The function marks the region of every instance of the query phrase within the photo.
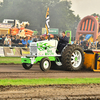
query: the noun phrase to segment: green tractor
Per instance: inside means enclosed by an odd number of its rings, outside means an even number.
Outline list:
[[[53,40],[47,40],[35,42],[32,42],[30,45],[30,55],[24,56],[26,57],[21,57],[22,66],[27,70],[29,70],[34,64],[38,63],[40,64],[40,68],[42,71],[46,71],[52,68],[53,70],[56,67],[57,68],[61,67],[62,69],[67,70],[80,70],[82,68],[84,61],[84,52],[82,48],[80,46],[76,45],[72,44],[74,45],[69,44],[64,47],[61,53],[62,54],[58,54],[56,53],[58,42],[58,41],[54,39],[55,40],[51,39]]]

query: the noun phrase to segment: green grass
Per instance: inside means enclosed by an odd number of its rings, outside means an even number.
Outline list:
[[[100,83],[100,78],[66,78],[52,79],[46,78],[43,78],[39,79],[1,79],[0,81],[0,85],[5,85],[3,86],[12,85],[18,85],[16,86],[23,85],[44,85],[59,84],[87,84]]]
[[[0,57],[0,63],[6,63],[7,64],[12,63],[17,64],[21,64],[21,58],[19,57]]]

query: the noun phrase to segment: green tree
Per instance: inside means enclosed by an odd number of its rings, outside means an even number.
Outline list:
[[[100,21],[100,15],[95,13],[92,14],[92,16],[96,17],[94,16],[98,16],[98,21]]]
[[[30,25],[29,28],[33,30],[37,29],[40,33],[43,27],[45,27],[45,20],[46,22],[45,16],[47,8],[48,6],[50,9],[50,27],[53,28],[57,28],[61,31],[71,30],[73,34],[74,37],[76,33],[76,29],[78,22],[79,24],[80,19],[79,15],[75,16],[73,12],[75,12],[71,10],[71,2],[66,0],[66,1],[59,2],[61,1],[59,0],[4,0],[3,4],[2,5],[1,7],[0,5],[0,22],[2,22],[4,18],[5,19],[17,19],[21,21],[21,22],[24,21],[29,21]]]
[[[71,30],[74,37],[76,33],[76,29],[78,24],[80,20],[80,19],[79,15],[75,16],[73,12],[75,12],[70,9],[71,7],[71,2],[69,2],[66,0],[67,1],[63,1],[56,4],[52,9],[50,13],[51,15],[50,14],[51,20],[50,24],[51,22],[51,26],[56,27],[57,27],[61,30],[59,31],[66,30]]]

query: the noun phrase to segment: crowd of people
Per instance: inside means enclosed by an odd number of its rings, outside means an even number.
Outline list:
[[[45,37],[41,35],[39,36],[34,36],[34,35],[30,37],[20,37],[19,35],[13,36],[12,36],[8,34],[6,36],[2,35],[0,37],[0,46],[13,47],[29,47],[30,43],[33,42],[45,40]]]
[[[98,39],[94,42],[93,42],[86,40],[85,39],[85,38],[82,40],[76,41],[78,40],[74,41],[74,44],[76,44],[80,46],[84,49],[100,49],[100,41],[98,41]]]
[[[35,38],[38,38],[34,36],[30,37],[20,37],[19,35],[15,36],[12,36],[8,34],[6,36],[2,35],[0,37],[0,46],[14,47],[26,47],[27,45],[27,48],[32,41],[34,42],[35,40]]]
[[[19,35],[13,36],[12,36],[8,34],[6,36],[2,35],[0,37],[0,46],[15,47],[29,47],[29,44],[32,42],[41,41],[47,39],[42,35],[38,36],[26,37],[20,37]],[[93,42],[85,40],[85,37],[83,40],[75,41],[74,40],[74,44],[80,45],[83,49],[97,49],[95,48],[100,49],[100,41],[97,40],[96,42]],[[96,43],[97,41],[97,45]]]

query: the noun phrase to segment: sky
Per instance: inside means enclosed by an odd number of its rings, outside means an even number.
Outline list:
[[[72,6],[71,9],[76,12],[74,12],[75,15],[80,14],[78,15],[82,18],[81,19],[86,16],[89,15],[90,15],[94,13],[100,14],[100,0],[67,0],[72,2]]]

